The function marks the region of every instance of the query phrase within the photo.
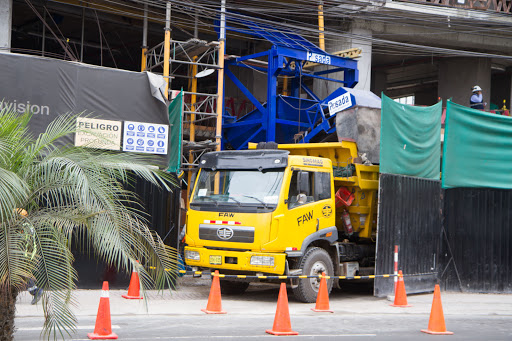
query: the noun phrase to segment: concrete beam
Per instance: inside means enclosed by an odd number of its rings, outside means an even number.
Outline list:
[[[512,16],[490,10],[486,11],[478,11],[461,8],[443,6],[441,11],[438,6],[409,3],[387,0],[383,7],[389,9],[413,12],[423,15],[441,16],[458,19],[475,20],[481,21],[484,23],[492,22],[494,24],[500,23],[505,24],[512,24]]]
[[[0,51],[4,51],[10,52],[11,44],[11,38],[12,16],[12,0],[1,0],[0,3]]]

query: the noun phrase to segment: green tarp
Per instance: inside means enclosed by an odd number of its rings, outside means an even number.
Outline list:
[[[169,114],[170,131],[169,150],[169,154],[170,158],[169,163],[168,172],[178,173],[180,169],[181,156],[182,132],[183,101],[183,90],[174,99],[169,106],[168,112]]]
[[[398,174],[431,179],[439,179],[440,172],[441,128],[442,102],[429,107],[412,106],[399,103],[382,94],[380,156],[380,173]]]
[[[460,187],[479,187],[512,189],[512,118],[473,109],[448,101],[445,128],[443,155],[442,184],[443,188]]]

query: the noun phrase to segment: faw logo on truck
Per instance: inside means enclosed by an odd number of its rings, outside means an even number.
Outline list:
[[[302,216],[297,217],[297,223],[299,227],[302,223],[304,226],[304,224],[312,219],[313,219],[313,211],[310,211],[305,214],[301,215]]]
[[[232,238],[233,234],[233,230],[231,228],[227,227],[222,227],[217,230],[217,235],[220,239],[224,240],[228,240]]]

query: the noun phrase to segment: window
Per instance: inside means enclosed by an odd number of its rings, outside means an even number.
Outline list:
[[[192,197],[191,205],[196,205],[204,203],[215,204],[225,204],[237,206],[246,205],[252,205],[277,206],[283,175],[283,171],[267,171],[269,172],[228,170],[210,171],[203,168],[197,181],[196,191]]]
[[[394,98],[394,102],[395,101],[402,104],[414,105],[415,103],[415,96],[413,95],[407,95],[409,96],[397,97],[399,98]]]
[[[293,171],[290,183],[290,187],[288,197],[288,208],[291,209],[305,204],[327,199],[331,199],[331,178],[330,173],[324,172],[314,172],[298,170]],[[299,178],[306,183],[301,186],[299,186]],[[299,188],[302,187],[302,193],[299,193]],[[303,175],[299,176],[300,172]]]
[[[314,172],[315,178],[314,186],[315,190],[315,196],[316,200],[321,200],[330,199],[331,197],[331,178],[330,173],[322,172]]]

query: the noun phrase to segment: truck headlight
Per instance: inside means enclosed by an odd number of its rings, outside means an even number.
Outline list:
[[[200,253],[197,251],[185,250],[185,258],[187,259],[199,261],[200,259]]]
[[[259,266],[274,266],[274,257],[272,256],[251,256],[250,264],[252,265]]]

